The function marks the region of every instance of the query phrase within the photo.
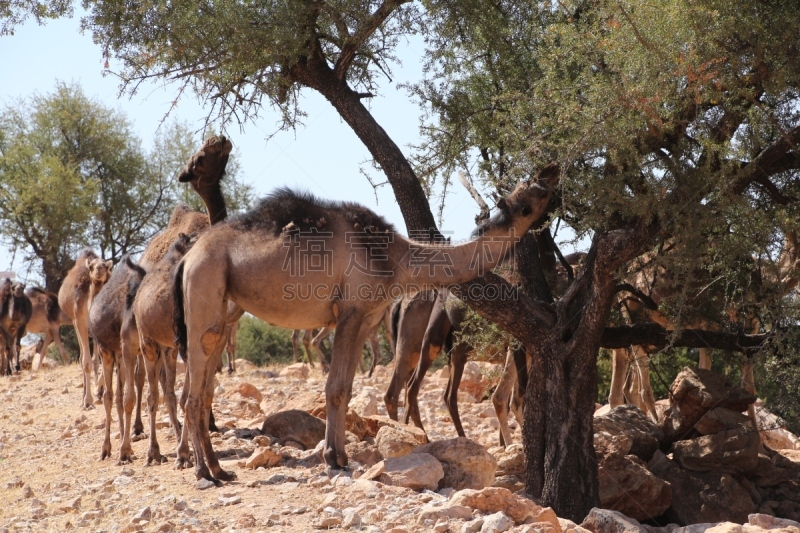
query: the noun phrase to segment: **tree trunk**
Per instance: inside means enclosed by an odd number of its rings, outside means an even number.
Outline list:
[[[385,173],[391,185],[405,222],[409,235],[416,236],[420,231],[440,238],[437,227],[421,184],[408,161],[399,148],[362,103],[360,97],[347,84],[345,80],[339,80],[324,60],[310,59],[306,64],[297,66],[291,71],[296,81],[320,92],[334,107],[342,118],[353,130]]]
[[[579,346],[568,352],[564,343],[553,335],[534,346],[525,347],[533,356],[526,389],[523,434],[526,462],[526,491],[543,505],[552,507],[559,516],[581,523],[592,507],[599,505],[598,472],[593,443],[593,416],[597,387],[596,347],[591,345]]]

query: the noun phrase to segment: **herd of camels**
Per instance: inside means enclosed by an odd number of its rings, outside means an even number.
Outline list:
[[[416,396],[427,370],[442,351],[449,355],[450,373],[444,399],[459,436],[465,435],[458,413],[457,393],[466,360],[474,348],[454,335],[464,320],[465,306],[447,292],[446,286],[466,282],[499,265],[516,236],[524,234],[546,211],[559,170],[554,164],[544,168],[497,203],[498,213],[481,224],[472,240],[455,246],[419,243],[403,237],[379,215],[356,203],[327,201],[286,189],[278,189],[247,213],[228,218],[221,186],[232,144],[224,136],[214,136],[191,157],[177,179],[190,185],[206,205],[206,215],[179,204],[174,210],[167,227],[150,241],[137,263],[126,255],[116,266],[86,249],[67,275],[57,295],[6,280],[0,284],[1,373],[11,372],[14,356],[19,370],[19,341],[27,331],[45,335],[40,358],[51,342],[56,342],[63,362],[67,358],[58,333],[59,325],[72,323],[77,333],[84,384],[81,402],[84,408],[93,408],[94,379],[103,378],[97,388],[105,409],[105,432],[100,459],[111,457],[110,435],[112,395],[116,405],[122,440],[119,451],[119,463],[132,461],[131,435],[142,435],[141,398],[145,378],[148,384],[149,436],[147,463],[163,463],[155,426],[160,384],[172,426],[179,441],[176,464],[179,469],[194,465],[196,477],[218,482],[233,479],[236,474],[221,469],[208,434],[214,423],[211,411],[214,377],[228,344],[228,364],[231,369],[238,321],[245,311],[271,324],[292,329],[295,360],[301,333],[310,364],[323,339],[333,330],[332,350],[319,361],[327,367],[324,460],[334,468],[346,467],[345,421],[352,385],[365,342],[369,341],[373,354],[371,373],[378,355],[377,331],[383,322],[395,356],[395,370],[384,399],[390,416],[397,420],[400,393],[406,388],[405,420],[423,428]],[[653,419],[656,415],[645,347],[614,350],[610,406],[629,402],[638,406]],[[500,422],[500,445],[510,444],[509,411],[522,423],[521,404],[527,377],[525,351],[506,345],[492,347],[487,357],[504,362],[504,373],[492,397]],[[643,265],[630,282],[647,296],[619,298],[627,320],[644,312],[648,319],[669,327],[669,320],[657,310],[661,295],[655,283],[655,268]],[[284,298],[285,286],[300,283],[339,289],[346,286],[373,297]],[[325,269],[304,269],[300,280],[296,270],[286,268],[287,257],[313,249],[305,239],[318,238],[324,234]],[[788,231],[777,274],[785,291],[793,290],[798,281],[786,273],[797,270],[797,235]],[[176,365],[179,354],[187,365],[181,401],[175,395]],[[419,258],[433,257],[446,252],[447,268],[420,268]],[[412,288],[401,299],[381,297],[397,287]],[[743,369],[744,385],[754,391],[752,367]],[[581,253],[567,256],[572,267],[580,269]],[[701,350],[700,368],[710,368],[710,358]],[[353,264],[354,248],[367,259]],[[177,415],[179,402],[185,413],[183,425]],[[113,376],[117,367],[116,396]]]

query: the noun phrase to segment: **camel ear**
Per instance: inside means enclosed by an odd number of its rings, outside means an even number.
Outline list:
[[[178,178],[178,182],[185,183],[191,181],[192,177],[192,176],[191,172],[185,169],[179,174]]]
[[[109,260],[105,262],[105,263],[109,271],[113,268],[113,261],[111,260]]]
[[[497,201],[496,206],[498,209],[503,210],[507,209],[507,203],[505,198],[501,198],[501,199]]]
[[[85,265],[87,269],[91,270],[91,268],[90,264],[91,264],[89,259],[87,258],[85,261]]]

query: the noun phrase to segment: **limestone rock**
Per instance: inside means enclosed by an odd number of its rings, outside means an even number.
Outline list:
[[[593,434],[593,443],[598,461],[611,457],[620,458],[629,455],[633,442],[629,436],[623,434],[617,435],[612,435],[604,431],[600,431]]]
[[[632,405],[622,405],[612,409],[606,414],[595,414],[593,422],[595,432],[605,432],[613,436],[624,435],[631,439],[631,448],[629,453],[635,455],[645,461],[649,460],[655,451],[659,448],[659,444],[663,437],[663,432],[648,418],[646,414],[637,407]]]
[[[482,398],[487,390],[488,384],[485,379],[480,364],[474,361],[469,361],[465,364],[459,388],[459,391],[463,391],[468,393],[478,400]]]
[[[435,522],[443,518],[453,520],[468,520],[472,518],[472,508],[460,505],[428,505],[421,509],[417,517],[417,523],[422,526],[426,520],[431,520]]]
[[[440,480],[444,475],[441,463],[428,453],[415,453],[399,457],[390,458],[376,464],[364,473],[360,479],[371,480],[376,480],[389,485],[406,487],[415,490],[436,490]]]
[[[242,382],[231,392],[237,393],[241,396],[245,398],[252,399],[259,403],[262,401],[263,397],[261,393],[255,386],[251,384],[246,382]]]
[[[505,476],[509,475],[520,476],[525,474],[525,463],[524,450],[521,444],[515,443],[504,447],[498,447],[490,449],[489,451],[496,461],[497,467],[495,474],[497,476]]]
[[[724,431],[731,430],[752,430],[752,425],[748,416],[743,413],[720,407],[711,410],[701,417],[694,427],[701,435],[710,435]]]
[[[277,438],[282,444],[288,441],[293,441],[301,444],[307,449],[313,449],[325,436],[325,422],[302,410],[290,410],[276,413],[267,417],[262,426],[261,433]]]
[[[383,426],[378,431],[375,439],[378,450],[384,458],[398,457],[409,454],[419,443],[415,435],[406,431],[402,426]]]
[[[297,363],[288,366],[281,370],[280,375],[281,377],[285,377],[291,379],[304,380],[304,381],[308,379],[310,370],[309,365],[302,363]]]
[[[757,398],[740,387],[735,385],[724,375],[707,370],[686,367],[677,376],[671,387],[671,400],[662,425],[667,439],[671,442],[683,436],[711,409],[721,407],[740,412],[746,410]]]
[[[282,458],[281,454],[268,447],[257,447],[245,463],[246,468],[255,469],[261,467],[269,468],[279,464]]]
[[[629,517],[638,520],[645,520],[659,516],[669,508],[672,501],[672,491],[669,483],[652,474],[638,457],[631,455],[620,457],[610,456],[600,460],[598,470],[600,500],[603,507],[620,512]]]
[[[502,512],[498,512],[485,517],[480,531],[482,533],[495,533],[508,531],[510,529],[514,526],[514,521]]]
[[[378,390],[372,387],[364,387],[359,392],[349,403],[349,408],[356,412],[362,417],[378,415]]]
[[[496,487],[487,487],[480,490],[464,489],[454,494],[450,500],[450,505],[463,505],[483,512],[494,513],[501,511],[510,517],[517,523],[523,523],[529,518],[535,516],[543,508],[531,500],[512,493],[507,489]]]
[[[457,490],[466,489],[480,489],[493,484],[497,467],[495,459],[486,450],[483,446],[465,437],[437,441],[415,448],[413,453],[429,453],[442,463],[444,471],[444,476],[439,483],[439,488],[451,487]]]
[[[672,505],[664,515],[671,521],[682,525],[702,523],[714,523],[728,521],[743,523],[747,521],[747,516],[756,511],[755,506],[747,491],[732,477],[728,474],[713,472],[694,472],[682,469],[676,462],[669,459],[660,450],[654,456],[648,465],[651,472],[660,478],[670,483],[672,491]]]
[[[748,517],[748,523],[753,526],[759,527],[765,529],[800,528],[800,523],[792,520],[778,518],[764,514],[750,514]]]
[[[586,517],[580,526],[594,533],[647,533],[639,522],[619,512],[607,509],[593,508]]]
[[[345,450],[349,459],[362,465],[366,468],[369,468],[384,459],[384,458],[375,446],[374,446],[362,441],[363,442],[349,443],[345,446]]]
[[[758,466],[758,453],[760,442],[759,434],[754,431],[745,431],[734,429],[693,439],[681,440],[674,444],[674,459],[683,469],[702,472],[712,471],[733,474],[740,474],[750,472]]]

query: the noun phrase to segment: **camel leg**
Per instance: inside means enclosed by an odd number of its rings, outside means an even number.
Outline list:
[[[121,376],[121,388],[124,388],[123,406],[124,408],[124,428],[122,432],[122,443],[120,449],[118,464],[127,464],[133,461],[133,454],[131,442],[132,422],[134,408],[138,402],[136,393],[137,383],[137,370],[138,348],[135,342],[132,342],[128,339],[123,338],[121,345],[121,353],[118,371]],[[144,379],[144,375],[142,371],[142,379]]]
[[[449,380],[443,396],[444,402],[452,419],[458,435],[462,437],[466,436],[461,423],[458,407],[458,390],[469,351],[469,349],[464,343],[459,343],[451,352],[449,364],[450,368]]]
[[[111,427],[111,413],[113,389],[113,381],[114,359],[113,354],[104,350],[100,350],[100,356],[103,364],[102,373],[104,380],[105,388],[104,386],[103,402],[105,413],[105,424],[104,441],[102,446],[100,459],[103,460],[111,456],[110,425]]]
[[[158,348],[150,339],[140,339],[141,356],[140,360],[142,366],[143,366],[148,385],[148,395],[147,399],[150,433],[146,464],[159,464],[165,460],[161,455],[156,432],[156,423],[158,404],[158,379],[162,364],[161,360],[158,353]]]
[[[310,355],[315,349],[319,356],[320,365],[323,366],[323,372],[326,366],[325,358],[321,350],[320,346],[323,340],[327,337],[331,330],[329,327],[324,327],[310,339],[310,349],[305,336],[304,339],[304,344],[309,354],[309,362],[313,368],[313,361]]]
[[[372,359],[369,368],[368,373],[368,377],[371,377],[380,355],[380,346],[379,344],[377,328],[371,332],[368,338],[368,341],[372,355]]]
[[[419,348],[409,347],[407,343],[401,344],[396,355],[395,366],[391,383],[385,395],[384,399],[387,411],[391,419],[398,420],[399,402],[399,396],[403,389],[408,383],[410,377],[411,371],[418,363],[420,356]]]
[[[698,368],[707,370],[711,369],[712,362],[710,352],[710,350],[705,348],[699,348],[699,361]]]
[[[60,326],[53,326],[50,331],[50,336],[53,343],[54,341],[58,349],[61,362],[62,365],[66,365],[69,361],[69,358],[67,354],[64,346],[60,336]],[[43,357],[46,357],[46,350],[44,350]]]
[[[633,354],[636,366],[638,377],[638,406],[650,417],[653,422],[657,422],[658,417],[655,405],[655,399],[650,379],[649,366],[649,354],[640,346],[633,346]]]
[[[175,391],[177,355],[177,351],[170,348],[159,347],[163,364],[163,380],[162,387],[164,392],[169,418],[175,433],[176,439],[180,439],[182,429],[181,424],[177,415],[177,403]]]
[[[441,351],[450,329],[449,320],[442,328],[442,324],[437,323],[427,326],[421,345],[414,373],[406,386],[406,395],[404,423],[408,424],[410,418],[417,427],[424,430],[419,409],[418,396],[422,383],[428,370]]]
[[[630,355],[628,348],[612,349],[612,373],[610,391],[608,400],[611,408],[613,408],[624,404],[624,390],[626,378],[628,371]]]
[[[124,389],[124,384],[123,382],[124,374],[120,367],[121,361],[119,357],[112,352],[112,355],[115,359],[115,364],[117,375],[117,387],[114,393],[114,398],[117,411],[119,427],[120,437],[122,440],[125,430],[125,423],[123,399]]]
[[[756,395],[753,366],[749,359],[747,359],[742,368],[742,387],[748,392],[754,395]],[[747,413],[750,418],[754,428],[758,429],[758,421],[755,410],[755,404],[750,404],[748,407]]]
[[[176,460],[174,466],[175,469],[183,469],[191,467],[192,465],[189,443],[190,438],[188,418],[186,414],[186,405],[188,398],[188,390],[190,386],[190,377],[187,369],[185,376],[183,390],[180,401],[180,405],[184,412],[184,421],[183,426],[180,431],[178,446],[176,452]]]
[[[146,378],[144,366],[144,363],[141,359],[141,354],[136,359],[134,376],[136,392],[135,415],[132,430],[133,440],[136,441],[144,438],[144,428],[141,416],[141,410],[143,389]]]
[[[293,362],[296,363],[298,362],[298,347],[300,330],[293,330],[291,338],[293,351]]]
[[[201,443],[204,447],[204,454],[206,458],[207,464],[214,478],[223,481],[231,481],[237,478],[236,472],[222,470],[213,448],[209,435],[210,431],[203,432]],[[214,425],[214,430],[218,431],[213,422],[212,404],[214,391],[213,373],[206,382],[204,398],[204,410],[208,413],[209,429]],[[224,343],[214,357],[221,359]]]
[[[92,382],[91,378],[93,367],[92,356],[90,350],[88,328],[88,320],[86,316],[79,315],[78,309],[76,309],[76,318],[73,323],[78,340],[80,352],[80,362],[83,373],[83,382],[84,386],[82,404],[83,409],[94,409],[94,404],[91,391],[92,387]]]
[[[236,371],[235,365],[235,361],[237,346],[237,334],[239,326],[238,320],[229,326],[228,340],[226,348],[228,368],[228,373],[232,374]]]
[[[510,445],[512,441],[510,428],[508,424],[508,418],[510,406],[510,399],[517,379],[516,368],[514,361],[513,350],[510,346],[507,350],[507,354],[501,379],[492,395],[492,402],[496,412],[500,427],[500,445],[504,447]]]
[[[330,369],[326,384],[326,396],[327,418],[324,453],[327,464],[333,468],[342,468],[347,466],[347,458],[345,450],[345,428],[347,408],[352,392],[352,385],[362,348],[368,333],[372,326],[358,309],[350,309],[340,314],[335,333]]]

